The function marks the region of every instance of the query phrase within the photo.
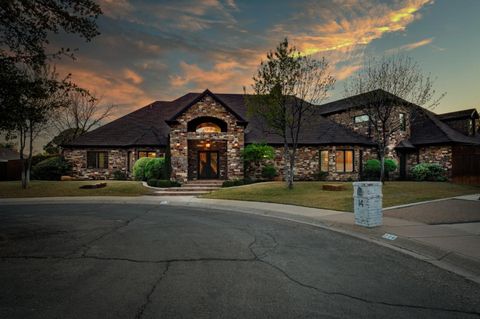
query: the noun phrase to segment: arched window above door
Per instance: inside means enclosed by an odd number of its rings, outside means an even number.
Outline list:
[[[212,117],[198,117],[188,122],[187,126],[188,132],[207,133],[212,133],[227,132],[227,123],[220,119]]]
[[[205,122],[197,125],[195,131],[199,133],[214,133],[221,132],[221,128],[217,124],[210,122]]]

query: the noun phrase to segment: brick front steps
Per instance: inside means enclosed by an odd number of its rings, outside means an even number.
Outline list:
[[[155,192],[156,195],[163,196],[193,196],[210,193],[211,192],[218,189],[222,187],[223,180],[198,180],[194,181],[189,181],[180,187],[176,187],[166,188]]]

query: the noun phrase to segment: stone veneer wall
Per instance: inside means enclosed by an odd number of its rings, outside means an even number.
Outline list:
[[[226,174],[223,178],[230,179],[236,179],[243,178],[243,162],[241,158],[241,152],[244,146],[244,127],[237,124],[238,119],[220,104],[216,102],[213,98],[207,95],[203,99],[192,106],[177,118],[178,124],[171,125],[170,138],[171,166],[172,164],[171,179],[181,182],[185,182],[189,177],[188,172],[189,161],[188,140],[200,141],[224,141],[226,144]],[[214,117],[222,120],[227,123],[227,132],[213,133],[206,133],[188,132],[187,127],[188,122],[196,118],[205,116]]]
[[[63,155],[68,162],[72,165],[72,176],[79,179],[109,179],[113,178],[113,172],[118,171],[124,172],[129,176],[131,176],[131,171],[135,162],[138,158],[138,151],[154,151],[158,154],[165,153],[165,148],[160,148],[145,147],[143,148],[112,149],[96,148],[83,148],[79,149],[67,148],[63,150]],[[87,151],[104,151],[108,152],[108,168],[104,169],[99,169],[87,168]],[[130,159],[130,171],[128,171],[128,166],[127,162],[128,158],[128,152],[131,152]]]
[[[433,146],[423,147],[419,148],[418,155],[419,163],[436,163],[440,165],[446,169],[448,178],[452,178],[452,146],[448,145],[442,146]]]
[[[295,171],[295,180],[317,180],[320,169],[320,151],[326,150],[329,151],[329,163],[328,174],[324,179],[331,181],[339,181],[358,180],[360,169],[360,162],[364,163],[369,159],[376,158],[376,153],[370,148],[358,146],[343,145],[337,146],[301,146],[297,151]],[[354,172],[336,172],[336,150],[354,150]],[[275,147],[275,158],[271,161],[267,161],[266,164],[274,164],[281,179],[284,179],[284,170],[283,147]],[[250,177],[258,179],[261,178],[261,166],[259,167],[253,167],[248,171]],[[360,157],[362,151],[362,159]]]
[[[369,136],[368,131],[369,122],[358,123],[354,123],[354,117],[365,114],[362,110],[357,109],[329,115],[327,115],[327,118],[358,133],[368,137],[374,137],[374,133],[373,128],[371,132],[372,136]],[[404,108],[398,107],[391,118],[400,119],[400,113],[406,114],[406,127],[405,131],[396,131],[390,139],[388,146],[387,157],[395,159],[399,164],[399,159],[398,155],[395,150],[396,145],[403,140],[410,138],[410,122],[408,117],[408,113]]]

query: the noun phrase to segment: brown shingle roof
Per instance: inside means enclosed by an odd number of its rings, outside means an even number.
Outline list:
[[[168,142],[168,136],[170,129],[166,122],[173,120],[184,111],[201,96],[207,94],[211,95],[235,114],[240,121],[248,120],[245,137],[245,143],[262,142],[273,144],[281,144],[282,140],[278,136],[266,133],[265,128],[260,119],[247,117],[247,110],[243,94],[216,94],[206,91],[202,93],[189,93],[173,101],[157,101],[81,136],[65,146],[82,147],[117,147],[140,146],[166,146]],[[319,115],[305,130],[300,137],[300,144],[355,144],[372,145],[371,140],[347,129]]]
[[[437,116],[440,120],[445,121],[463,119],[473,119],[471,118],[478,119],[479,115],[476,109],[472,108],[473,109],[468,109],[452,112],[447,113],[439,114]]]

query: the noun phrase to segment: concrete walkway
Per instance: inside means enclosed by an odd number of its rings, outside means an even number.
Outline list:
[[[353,213],[278,204],[259,202],[208,199],[186,196],[180,197],[176,196],[168,197],[140,196],[142,197],[75,197],[8,199],[1,199],[0,204],[77,203],[131,203],[198,207],[248,213],[266,216],[313,225],[339,232],[385,246],[402,252],[463,276],[480,284],[480,223],[475,223],[444,225],[433,225],[391,217],[384,217],[383,226],[370,229],[354,225],[354,217]],[[460,197],[455,200],[477,200],[479,195],[473,195],[468,197]],[[395,236],[384,236],[390,234]]]

